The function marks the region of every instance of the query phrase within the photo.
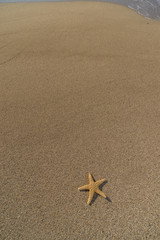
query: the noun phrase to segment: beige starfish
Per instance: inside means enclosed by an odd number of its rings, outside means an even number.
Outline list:
[[[105,179],[103,179],[95,182],[92,177],[90,173],[89,174],[89,184],[87,185],[81,186],[83,187],[78,188],[78,190],[89,190],[89,196],[87,204],[91,204],[90,203],[92,200],[93,196],[95,192],[105,198],[106,198],[105,194],[99,189],[99,186],[105,181],[107,180]]]

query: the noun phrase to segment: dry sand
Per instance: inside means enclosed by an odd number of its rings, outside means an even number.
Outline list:
[[[1,201],[0,205],[1,217],[1,240],[12,240],[78,240],[82,239],[87,240],[140,240],[147,239],[152,240],[159,239],[160,233],[159,217],[160,199],[159,191],[160,181],[159,174],[160,152],[160,22],[151,21],[124,7],[106,3],[92,2],[68,2],[64,3],[40,3],[0,4],[0,142],[1,176],[0,187]],[[87,206],[88,192],[79,192],[77,188],[88,183],[88,174],[89,170],[96,180],[107,178],[108,183],[103,186],[102,190],[112,202],[99,196],[95,198],[91,206]]]

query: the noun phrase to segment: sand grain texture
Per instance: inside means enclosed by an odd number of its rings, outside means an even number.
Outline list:
[[[88,240],[92,239],[135,240],[149,239],[158,240],[160,233],[159,217],[160,199],[159,191],[160,133],[160,22],[150,21],[124,7],[106,3],[90,2],[69,2],[65,3],[40,3],[0,4],[0,155],[1,163],[0,174],[1,178],[0,183],[1,239],[46,240],[68,240],[79,239]],[[88,193],[78,191],[78,187],[88,183],[88,172],[91,172],[96,180],[107,178],[108,183],[104,185],[102,190],[112,202],[98,196],[91,206],[87,206]]]

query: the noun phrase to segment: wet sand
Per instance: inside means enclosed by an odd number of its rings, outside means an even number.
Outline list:
[[[151,1],[143,0],[99,0],[97,1],[107,2],[119,4],[123,5],[135,10],[136,11],[140,14],[144,16],[149,19],[155,19],[160,20],[160,1],[158,0],[149,0]],[[5,3],[22,2],[52,2],[59,1],[57,2],[63,1],[63,2],[68,0],[0,0],[0,3]],[[74,1],[80,1],[78,0],[71,0]],[[90,0],[92,1],[96,1],[98,0]],[[87,0],[83,0],[85,1]]]
[[[68,2],[64,3],[40,3],[0,4],[0,154],[1,164],[0,173],[1,179],[0,183],[1,239],[64,240],[82,239],[137,240],[147,239],[158,240],[160,232],[159,221],[160,196],[159,191],[160,177],[159,173],[160,151],[160,41],[160,22],[148,20],[125,7],[107,3],[93,2]],[[78,187],[88,184],[88,172],[91,172],[96,181],[105,177],[108,181],[101,190],[107,195],[107,200],[97,195],[91,205],[87,206],[88,192],[79,192]]]

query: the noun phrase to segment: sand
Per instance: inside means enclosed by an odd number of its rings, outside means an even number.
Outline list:
[[[159,167],[160,159],[160,22],[146,19],[135,12],[122,6],[99,2],[64,2],[59,3],[44,3],[0,4],[0,157],[1,161],[0,182],[1,239],[10,240],[91,240],[141,240],[145,239],[158,240],[160,235],[159,221],[160,197],[159,191],[160,181]],[[88,184],[88,172],[91,172],[96,181],[105,178],[109,181],[101,189],[107,196],[107,200],[97,195],[91,205],[87,206],[88,192],[78,192],[78,187]]]

